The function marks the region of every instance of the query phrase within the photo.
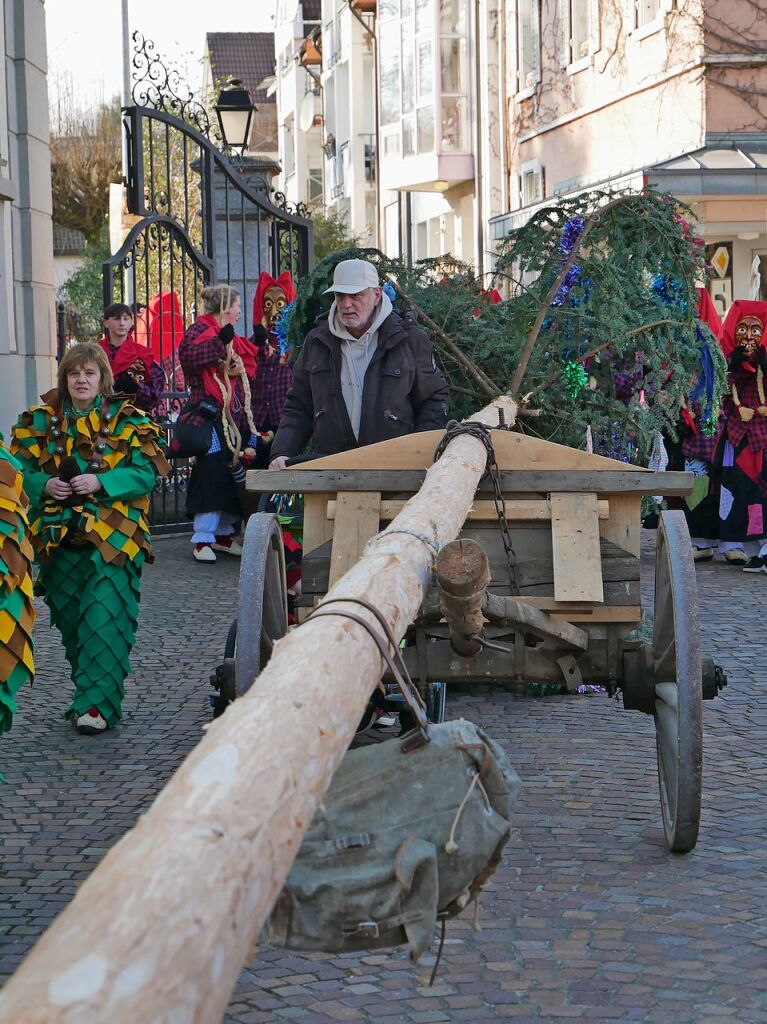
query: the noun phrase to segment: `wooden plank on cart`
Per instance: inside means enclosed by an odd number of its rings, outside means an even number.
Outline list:
[[[369,540],[379,532],[379,524],[381,497],[380,492],[339,492],[337,496],[334,538],[331,557],[329,586],[331,587],[350,569],[360,560],[365,546]]]
[[[667,471],[661,474],[646,470],[626,467],[622,469],[578,470],[546,470],[536,469],[500,470],[501,485],[504,495],[593,492],[603,495],[630,493],[635,495],[660,494],[671,496],[685,496],[692,492],[694,477],[691,473]],[[291,468],[283,470],[250,470],[247,474],[246,487],[249,492],[307,493],[349,491],[370,491],[414,493],[419,490],[425,477],[425,471],[416,469],[363,470]],[[484,478],[477,487],[477,494],[492,493],[492,484]],[[622,464],[604,459],[609,466]]]
[[[604,595],[601,562],[597,498],[595,493],[568,494],[551,493],[552,519],[552,534],[554,577],[554,596],[556,601],[573,601],[604,602]]]
[[[638,558],[640,557],[641,519],[641,495],[611,495],[609,518],[600,524],[600,530],[602,537]]]
[[[505,514],[508,521],[551,521],[551,502],[543,499],[510,499],[505,501]],[[497,510],[494,502],[487,500],[476,500],[467,517],[467,521],[497,521]],[[406,500],[388,499],[381,502],[380,515],[381,522],[389,522],[405,508]],[[610,516],[610,501],[603,499],[598,501],[599,520],[607,520]],[[327,518],[334,521],[336,513],[336,502],[330,499],[327,510]]]
[[[328,521],[326,511],[328,500],[334,495],[327,493],[307,493],[304,498],[303,529],[303,552],[304,556],[322,545],[333,537],[333,523]],[[266,471],[274,473],[279,471]]]

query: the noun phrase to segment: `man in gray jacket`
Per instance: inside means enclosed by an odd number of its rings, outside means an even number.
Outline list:
[[[328,314],[319,317],[307,335],[294,369],[293,381],[272,447],[271,468],[284,468],[287,457],[298,455],[311,437],[317,453],[330,454],[419,431],[445,428],[448,416],[448,386],[436,363],[429,337],[410,320],[402,318],[393,309],[390,299],[381,289],[375,267],[364,259],[341,261],[335,268],[332,286],[326,290],[336,296]]]

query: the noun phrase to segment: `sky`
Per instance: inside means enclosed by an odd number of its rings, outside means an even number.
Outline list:
[[[49,99],[53,110],[59,101],[71,96],[75,109],[90,110],[120,94],[122,81],[121,0],[45,0],[49,70]],[[202,75],[201,65],[206,33],[214,31],[270,31],[273,27],[274,0],[253,0],[248,5],[235,1],[212,5],[208,0],[128,0],[130,31],[138,30],[155,43],[155,52],[182,72],[193,89],[199,86]]]

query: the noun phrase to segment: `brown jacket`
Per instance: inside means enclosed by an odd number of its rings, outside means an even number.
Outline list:
[[[271,451],[271,458],[298,455],[311,437],[318,454],[331,454],[424,430],[445,428],[448,417],[448,385],[435,361],[432,346],[426,334],[411,321],[393,311],[380,325],[376,350],[365,375],[359,441],[355,437],[341,390],[341,362],[340,341],[330,331],[326,315],[320,316],[306,338],[294,368],[293,382]]]

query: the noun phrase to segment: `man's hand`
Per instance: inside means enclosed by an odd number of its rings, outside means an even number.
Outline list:
[[[73,492],[72,488],[70,484],[61,480],[57,477],[50,477],[46,483],[44,489],[44,493],[55,500],[60,502],[72,496]]]
[[[73,493],[79,495],[85,495],[94,493],[101,489],[101,482],[95,474],[90,473],[86,474],[82,474],[73,478],[71,482],[71,488]]]
[[[269,466],[269,470],[279,470],[287,468],[287,456],[278,456],[271,460]]]

